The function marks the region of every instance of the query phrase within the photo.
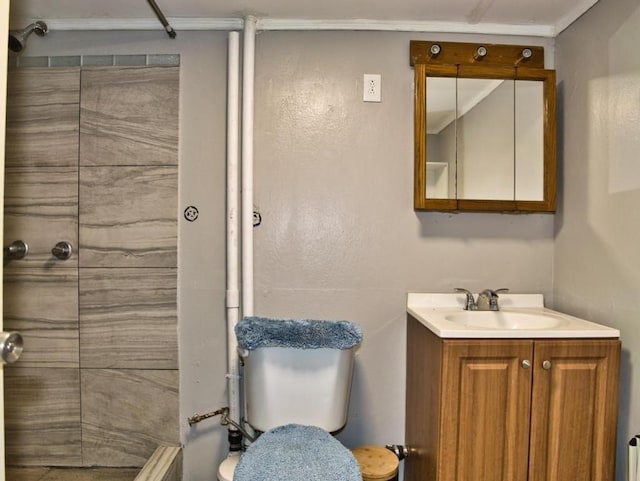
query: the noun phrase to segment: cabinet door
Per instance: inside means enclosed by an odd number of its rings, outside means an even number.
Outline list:
[[[534,357],[534,375],[531,430],[530,481],[605,481],[614,479],[617,408],[618,404],[618,380],[620,345],[617,340],[536,341]]]
[[[527,476],[530,402],[531,398],[531,370],[524,361],[532,361],[533,345],[532,341],[444,341],[443,382],[443,401],[441,407],[441,441],[439,451],[438,481],[525,481]]]

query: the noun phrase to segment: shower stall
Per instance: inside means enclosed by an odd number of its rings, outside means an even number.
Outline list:
[[[8,75],[4,216],[4,329],[22,332],[25,345],[23,356],[16,364],[4,367],[5,425],[7,479],[19,481],[35,474],[46,480],[50,470],[62,466],[71,477],[75,468],[120,481],[132,481],[150,458],[166,464],[177,481],[179,474],[178,370],[177,353],[177,264],[178,102],[179,65],[112,67],[94,66],[96,58],[80,56],[76,67],[12,68]],[[34,24],[15,34],[15,47],[22,49],[30,33],[43,34],[47,28]],[[24,242],[23,256],[7,255],[18,240]],[[48,58],[48,64],[62,63],[59,58]]]

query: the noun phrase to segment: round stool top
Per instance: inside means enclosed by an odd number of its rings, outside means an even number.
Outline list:
[[[360,467],[362,474],[363,480],[378,480],[385,481],[391,479],[397,474],[399,462],[398,458],[389,450],[380,446],[363,446],[351,450]]]

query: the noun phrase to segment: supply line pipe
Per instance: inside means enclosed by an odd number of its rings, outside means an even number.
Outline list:
[[[246,431],[241,425],[236,423],[231,419],[229,417],[229,407],[225,407],[205,414],[196,414],[191,417],[187,420],[189,425],[192,426],[207,419],[220,415],[221,419],[220,423],[225,426],[230,424],[234,426],[245,437],[250,441],[253,442],[255,441],[255,437],[251,434]]]

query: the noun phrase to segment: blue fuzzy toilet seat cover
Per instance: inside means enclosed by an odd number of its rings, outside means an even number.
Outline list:
[[[290,424],[275,428],[262,434],[255,442],[251,444],[242,456],[234,472],[233,481],[361,481],[362,479],[358,463],[350,451],[326,431],[318,427]]]

